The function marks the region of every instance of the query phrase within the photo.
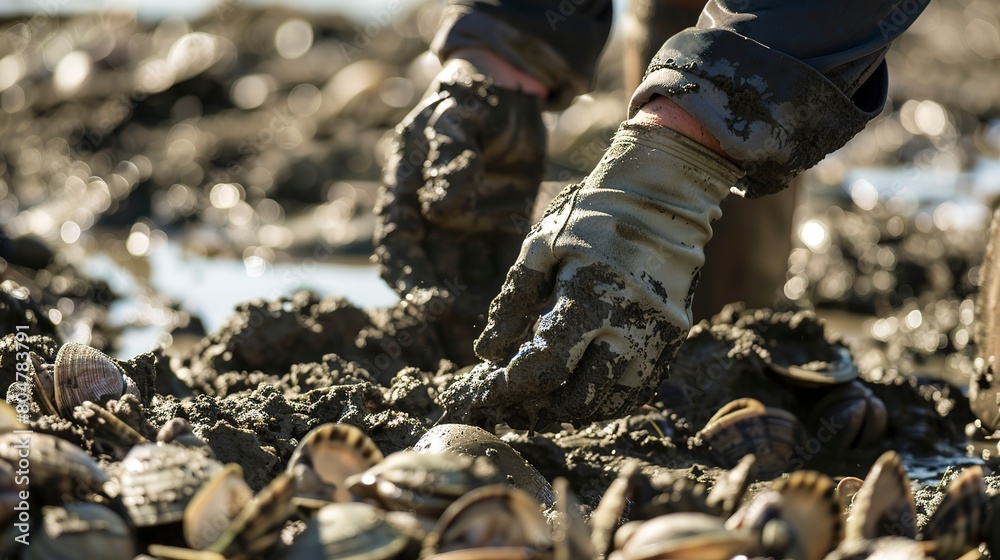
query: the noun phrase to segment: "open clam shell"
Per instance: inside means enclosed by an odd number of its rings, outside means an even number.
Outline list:
[[[909,480],[902,463],[901,457],[895,451],[888,451],[878,459],[853,498],[851,512],[845,527],[845,539],[872,539],[891,536],[900,536],[912,539],[916,537],[916,507]]]
[[[777,374],[790,384],[806,387],[816,387],[850,382],[858,378],[858,368],[848,348],[838,344],[812,348],[804,347],[798,348],[795,341],[780,341],[771,349],[764,361],[770,370]]]
[[[804,560],[820,560],[842,540],[843,524],[832,480],[824,474],[813,471],[797,471],[775,485],[772,490],[760,494],[740,508],[726,523],[727,528],[748,530],[761,536],[761,549],[758,553],[779,558],[800,558]]]
[[[316,516],[309,521],[303,533],[296,538],[292,545],[283,551],[278,557],[283,560],[313,559],[320,560],[344,559],[353,560],[388,560],[396,557],[408,544],[407,536],[387,521],[385,512],[369,504],[363,503],[333,503],[319,509]]]
[[[59,415],[59,411],[55,403],[55,388],[52,370],[35,352],[29,352],[29,360],[35,396],[42,414],[53,415]]]
[[[502,558],[519,559],[549,550],[552,546],[552,540],[540,504],[525,492],[505,485],[495,485],[475,489],[454,502],[441,516],[434,530],[426,539],[423,557],[427,560],[471,560],[485,558]]]
[[[82,488],[92,492],[102,492],[109,479],[95,460],[86,452],[70,442],[49,434],[39,433],[18,434],[9,433],[0,435],[0,458],[12,465],[17,466],[21,457],[20,452],[26,445],[31,451],[31,487],[33,492],[37,489],[43,491],[72,492],[74,488]]]
[[[789,457],[794,456],[796,448],[804,442],[806,436],[804,428],[795,415],[783,409],[764,406],[761,402],[754,399],[745,398],[736,400],[722,407],[709,421],[699,434],[701,439],[710,446],[710,455],[724,468],[734,468],[743,457],[752,454],[756,456],[758,472],[765,476],[785,472],[791,468]]]
[[[55,560],[77,558],[101,558],[107,560],[132,560],[136,554],[136,547],[126,522],[112,510],[102,505],[84,502],[74,502],[61,507],[44,507],[42,529],[32,540],[30,546],[25,547],[24,560]]]
[[[306,499],[308,503],[348,502],[353,499],[344,482],[350,477],[363,472],[382,461],[383,457],[376,444],[358,428],[350,425],[329,423],[315,428],[304,437],[290,458],[286,471],[294,476],[297,497]]]
[[[638,526],[621,548],[614,556],[623,560],[655,560],[669,558],[697,558],[705,560],[727,560],[740,553],[749,550],[757,539],[750,531],[726,529],[722,520],[717,517],[700,513],[672,513],[655,518]]]
[[[242,469],[238,464],[230,463],[215,474],[194,496],[184,511],[183,520],[183,529],[185,540],[193,549],[204,549],[216,542],[253,497],[253,492],[244,479]]]
[[[67,343],[59,351],[52,369],[54,387],[55,403],[61,415],[66,418],[72,418],[73,409],[84,402],[89,401],[102,405],[108,400],[119,398],[128,391],[138,392],[137,387],[130,387],[123,369],[107,355],[89,346],[77,343]]]
[[[493,462],[511,485],[528,493],[545,506],[552,507],[554,499],[553,489],[546,479],[512,447],[493,434],[478,427],[460,424],[439,424],[427,431],[413,447],[414,450],[433,453],[445,451],[476,458],[484,456]]]
[[[250,557],[265,556],[278,543],[281,528],[296,513],[297,508],[292,499],[294,495],[294,484],[291,476],[284,472],[269,483],[239,514],[214,543],[206,549],[228,558],[238,555],[245,555]]]
[[[580,512],[580,505],[575,495],[571,489],[567,479],[560,477],[554,481],[553,486],[555,494],[555,510],[552,560],[570,560],[595,558],[595,554],[591,541],[591,532]]]
[[[450,504],[469,491],[479,487],[505,482],[496,467],[485,457],[473,458],[453,453],[425,453],[409,450],[392,453],[380,463],[360,474],[352,476],[345,482],[353,494],[378,501],[387,510],[410,511],[434,517],[439,516]]]
[[[966,469],[950,483],[943,499],[922,530],[921,539],[933,543],[934,556],[940,560],[948,560],[957,558],[969,550],[977,547],[984,540],[983,527],[987,502],[982,467],[976,466]]]

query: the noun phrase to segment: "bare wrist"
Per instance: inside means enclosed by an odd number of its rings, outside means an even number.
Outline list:
[[[653,124],[668,128],[686,136],[707,147],[727,159],[731,159],[723,150],[717,138],[710,132],[693,116],[669,98],[656,96],[641,107],[635,116],[630,119],[631,122]]]
[[[543,99],[548,97],[549,89],[539,80],[532,75],[518,68],[503,58],[488,50],[480,48],[465,48],[456,50],[449,54],[445,63],[447,67],[447,60],[459,59],[467,61],[474,65],[478,70],[491,77],[497,86],[513,90],[518,90],[531,95],[535,95]]]

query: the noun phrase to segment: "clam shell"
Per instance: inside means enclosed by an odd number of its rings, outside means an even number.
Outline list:
[[[17,465],[25,442],[30,450],[31,472],[31,490],[46,489],[50,486],[58,487],[58,491],[72,491],[72,487],[81,487],[93,492],[102,492],[108,479],[103,470],[91,456],[75,445],[58,437],[42,433],[10,433],[0,435],[0,458],[12,465]]]
[[[266,556],[268,552],[279,540],[281,528],[296,513],[297,508],[292,499],[294,495],[294,484],[291,476],[284,472],[269,483],[251,503],[244,508],[223,533],[207,550],[229,558],[237,555],[256,556]]]
[[[899,455],[893,451],[888,451],[877,460],[854,497],[852,503],[852,511],[846,522],[845,535],[846,539],[872,539],[889,536],[900,536],[912,539],[916,537],[916,507],[908,478]]]
[[[452,453],[425,453],[409,450],[392,453],[380,463],[362,473],[348,478],[346,483],[351,492],[360,496],[378,501],[386,510],[411,511],[437,517],[454,501],[469,491],[479,487],[504,482],[493,463],[484,457],[473,459],[469,457]]]
[[[495,435],[478,427],[460,424],[440,424],[427,431],[413,447],[414,450],[435,453],[445,451],[473,457],[485,456],[492,462],[512,486],[527,492],[546,507],[551,507],[554,502],[553,489],[546,479],[514,449]]]
[[[315,428],[305,436],[290,458],[287,469],[295,478],[297,496],[321,502],[349,502],[353,498],[344,483],[349,477],[363,472],[382,461],[383,457],[376,444],[358,428],[347,424],[338,424],[328,423]]]
[[[846,476],[837,484],[836,491],[836,496],[846,522],[846,517],[850,510],[853,499],[863,484],[863,480],[859,478],[851,476]]]
[[[133,560],[137,551],[130,531],[124,520],[112,510],[104,506],[92,503],[77,502],[61,507],[47,507],[42,510],[43,519],[42,530],[33,535],[30,546],[25,547],[25,560],[67,560],[79,558],[99,558],[107,560]]]
[[[162,525],[182,520],[186,507],[193,497],[212,476],[222,468],[222,464],[197,450],[173,444],[144,443],[133,447],[122,461],[122,472],[120,476],[121,499],[135,525],[139,527]]]
[[[825,430],[829,432],[822,439],[830,452],[837,453],[853,448],[863,448],[870,447],[881,441],[888,423],[888,414],[884,403],[874,395],[870,389],[860,382],[854,381],[847,384],[834,387],[813,407],[814,413],[809,423],[813,429]],[[831,426],[843,426],[839,429],[831,429],[823,424]]]
[[[934,542],[934,556],[940,560],[951,560],[978,546],[984,539],[983,528],[987,499],[981,466],[975,466],[963,470],[959,476],[951,482],[940,504],[931,516],[921,533],[922,540]]]
[[[764,406],[761,402],[754,399],[738,399],[722,407],[709,421],[699,434],[702,440],[709,445],[711,457],[725,468],[734,468],[743,457],[752,454],[756,457],[758,472],[763,476],[785,472],[790,468],[789,457],[794,456],[796,447],[801,445],[806,438],[803,426],[796,416],[783,409]]]
[[[804,342],[799,339],[784,339],[775,342],[773,347],[765,354],[764,362],[770,370],[777,374],[790,384],[806,387],[816,387],[846,383],[858,378],[858,368],[848,348],[839,344],[819,343],[807,347],[808,341]]]
[[[776,489],[783,499],[782,517],[795,529],[796,548],[801,550],[801,557],[807,560],[822,560],[828,552],[832,551],[842,539],[843,528],[839,505],[835,497],[835,487],[829,476],[813,471],[798,471],[776,485]],[[794,553],[791,557],[800,557]]]
[[[475,489],[454,502],[441,516],[434,530],[426,540],[423,556],[428,560],[449,558],[453,560],[482,558],[492,552],[496,558],[508,557],[504,551],[509,550],[520,551],[518,558],[549,550],[553,544],[545,518],[541,512],[542,506],[527,493],[505,485],[495,485]]]
[[[552,560],[564,560],[593,559],[595,555],[591,540],[591,532],[580,512],[580,505],[568,482],[565,478],[560,477],[555,479],[553,486],[555,495],[555,510]]]
[[[605,557],[611,550],[616,529],[625,513],[634,492],[640,473],[638,463],[630,460],[620,471],[618,476],[607,489],[591,516],[591,540],[593,548],[599,557]]]
[[[797,471],[784,480],[777,482],[771,490],[759,494],[737,511],[726,523],[727,528],[747,530],[761,535],[762,555],[783,558],[800,558],[804,560],[820,560],[840,542],[842,535],[842,522],[838,504],[835,498],[835,487],[830,477],[814,471]]]
[[[930,560],[921,544],[911,539],[900,537],[882,537],[874,540],[860,539],[846,540],[835,550],[828,555],[825,560]]]
[[[31,368],[33,383],[35,390],[35,394],[42,414],[53,415],[59,416],[59,411],[55,404],[55,388],[51,368],[34,352],[29,352],[29,361]]]
[[[386,521],[386,513],[371,505],[364,503],[334,503],[319,509],[315,518],[311,519],[303,533],[296,538],[291,546],[278,557],[283,560],[297,560],[301,559],[388,560],[395,557],[406,547],[408,540],[404,534]]]
[[[253,492],[244,479],[242,469],[238,464],[230,463],[215,474],[194,496],[186,508],[183,517],[183,529],[185,540],[190,547],[197,549],[204,549],[215,543],[253,497]]]
[[[0,433],[8,433],[17,430],[24,429],[25,426],[21,423],[15,408],[4,400],[0,400]]]
[[[710,515],[699,513],[674,513],[658,517],[648,521],[639,526],[620,550],[623,560],[654,560],[670,558],[698,558],[704,560],[727,560],[751,547],[756,539],[749,531],[727,530],[722,520]]]
[[[735,467],[724,474],[718,477],[706,500],[706,506],[719,509],[724,517],[728,517],[734,513],[738,507],[752,481],[751,476],[756,466],[756,456],[751,454],[743,457]]]
[[[58,352],[53,370],[55,402],[63,418],[72,418],[73,409],[87,400],[103,405],[107,400],[120,398],[127,388],[125,371],[107,355],[89,346],[77,343],[67,343]]]

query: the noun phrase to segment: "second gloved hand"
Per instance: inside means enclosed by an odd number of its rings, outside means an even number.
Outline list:
[[[423,320],[433,323],[447,349],[448,357],[462,365],[476,362],[471,343],[483,327],[488,304],[502,284],[504,274],[514,261],[530,224],[529,217],[545,165],[545,135],[539,96],[498,86],[468,59],[453,59],[447,63],[422,101],[396,129],[396,136],[384,170],[384,188],[380,190],[376,211],[375,254],[384,278]]]
[[[454,383],[442,397],[448,418],[487,425],[502,420],[515,427],[544,426],[552,422],[590,421],[624,416],[648,400],[659,381],[654,374],[658,360],[671,360],[689,330],[691,297],[704,256],[703,247],[711,237],[711,221],[721,216],[720,203],[743,172],[711,150],[665,127],[627,122],[622,125],[600,163],[583,183],[567,187],[551,204],[542,220],[530,232],[499,296],[492,302],[487,327],[476,343],[476,352],[485,362]]]

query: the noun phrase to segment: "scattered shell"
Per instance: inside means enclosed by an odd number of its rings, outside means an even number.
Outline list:
[[[493,463],[484,457],[475,459],[452,453],[435,454],[404,450],[390,455],[377,465],[360,474],[351,477],[345,482],[352,493],[377,501],[389,510],[411,511],[435,517],[439,516],[450,504],[469,491],[479,487],[504,482]]]
[[[847,539],[872,539],[889,536],[900,536],[912,539],[916,537],[916,508],[909,481],[900,457],[895,451],[888,451],[877,460],[853,499],[851,514],[846,522],[845,535]]]
[[[133,447],[121,462],[123,471],[120,476],[121,498],[135,525],[141,527],[162,525],[180,521],[189,502],[202,486],[222,468],[221,463],[194,449],[173,444],[146,443]]]
[[[699,434],[701,439],[709,445],[712,457],[724,468],[734,468],[743,457],[752,454],[756,456],[758,472],[764,476],[785,472],[790,468],[788,459],[805,440],[805,432],[801,423],[795,415],[783,409],[765,406],[755,399],[745,398],[735,400],[722,407],[708,422]]]
[[[35,396],[42,414],[53,415],[59,415],[59,411],[55,403],[55,386],[51,368],[32,350],[29,354],[29,360]]]
[[[636,462],[629,462],[624,465],[617,477],[606,490],[598,505],[591,516],[591,531],[593,548],[599,557],[604,558],[611,552],[615,533],[634,493],[636,482],[640,476],[639,467]]]
[[[825,560],[930,560],[920,543],[910,539],[901,537],[882,537],[873,540],[865,539],[852,539],[846,540],[835,550],[828,555]]]
[[[750,532],[726,529],[722,520],[717,517],[700,513],[675,513],[658,517],[645,522],[635,530],[621,548],[609,557],[614,560],[651,560],[669,558],[698,558],[704,560],[727,560],[752,546],[756,539]]]
[[[735,467],[717,478],[713,487],[706,500],[706,504],[709,508],[718,509],[724,517],[729,517],[735,512],[743,498],[752,480],[751,476],[755,469],[756,463],[756,456],[751,454],[743,457]]]
[[[870,447],[881,441],[888,423],[888,414],[884,403],[874,395],[870,389],[858,380],[849,383],[833,387],[813,408],[814,413],[808,424],[817,432],[817,436],[821,435],[817,430],[826,430],[821,439],[831,452],[838,453],[849,449]]]
[[[25,560],[74,560],[82,558],[99,558],[107,560],[132,560],[136,554],[136,547],[126,522],[117,514],[107,507],[93,503],[77,502],[68,504],[64,507],[47,507],[42,509],[43,521],[42,528],[25,549]]]
[[[253,492],[244,479],[242,469],[238,464],[230,463],[217,473],[195,494],[186,508],[183,517],[183,529],[185,540],[193,549],[206,549],[219,538],[253,497]]]
[[[281,529],[286,522],[293,517],[297,509],[293,501],[294,487],[291,475],[284,473],[277,477],[262,490],[257,497],[246,506],[218,539],[207,549],[229,558],[238,554],[246,556],[265,556],[278,542]]]
[[[133,383],[129,386],[124,370],[109,356],[87,345],[72,342],[66,344],[59,350],[52,370],[54,386],[55,403],[61,415],[65,418],[72,418],[73,409],[84,402],[89,401],[103,405],[107,400],[120,398],[124,393],[131,392],[139,394]]]
[[[406,535],[386,521],[386,513],[371,505],[364,503],[334,503],[319,509],[317,515],[309,521],[304,532],[295,539],[294,543],[279,556],[279,560],[326,560],[343,559],[366,560],[390,560],[406,548],[408,541]]]
[[[762,555],[807,560],[820,560],[840,542],[842,533],[842,522],[838,504],[834,496],[835,487],[830,477],[814,471],[797,471],[784,480],[777,482],[772,490],[760,494],[750,501],[727,521],[726,526],[731,529],[744,529],[761,535]]]
[[[836,491],[836,496],[841,508],[842,514],[846,522],[847,516],[851,509],[852,500],[865,481],[859,478],[851,476],[846,476],[837,484]]]
[[[328,423],[315,428],[304,437],[292,455],[287,467],[287,472],[294,476],[297,497],[317,502],[322,506],[329,502],[350,502],[352,497],[345,484],[348,477],[361,473],[382,461],[383,457],[376,444],[358,428],[350,425]]]
[[[858,368],[852,357],[849,349],[839,344],[830,344],[824,340],[803,340],[798,337],[774,341],[764,360],[770,370],[779,375],[790,384],[806,387],[818,387],[850,382],[858,378]]]
[[[931,541],[935,558],[939,560],[951,560],[957,558],[970,549],[978,547],[983,540],[983,524],[987,500],[981,465],[966,469],[950,484],[940,504],[931,516],[921,533],[922,540]]]
[[[553,489],[547,480],[513,448],[495,435],[478,427],[460,424],[441,424],[432,428],[422,436],[412,448],[417,451],[436,453],[447,451],[475,458],[485,456],[492,462],[511,485],[528,493],[545,506],[550,508],[554,502]]]
[[[549,550],[553,544],[540,504],[525,492],[505,485],[497,485],[479,488],[468,493],[453,503],[442,515],[426,542],[423,557],[427,560],[474,560],[484,558],[519,560]]]
[[[580,512],[580,505],[565,478],[559,477],[554,482],[553,486],[556,500],[555,509],[552,560],[566,560],[589,559],[596,558],[591,539],[591,532]]]
[[[0,458],[16,467],[20,458],[20,451],[26,448],[30,449],[31,471],[31,486],[33,490],[41,489],[46,492],[54,494],[75,495],[74,488],[81,488],[94,493],[103,492],[104,486],[108,479],[104,472],[92,457],[74,444],[60,438],[45,433],[9,433],[0,435]]]

